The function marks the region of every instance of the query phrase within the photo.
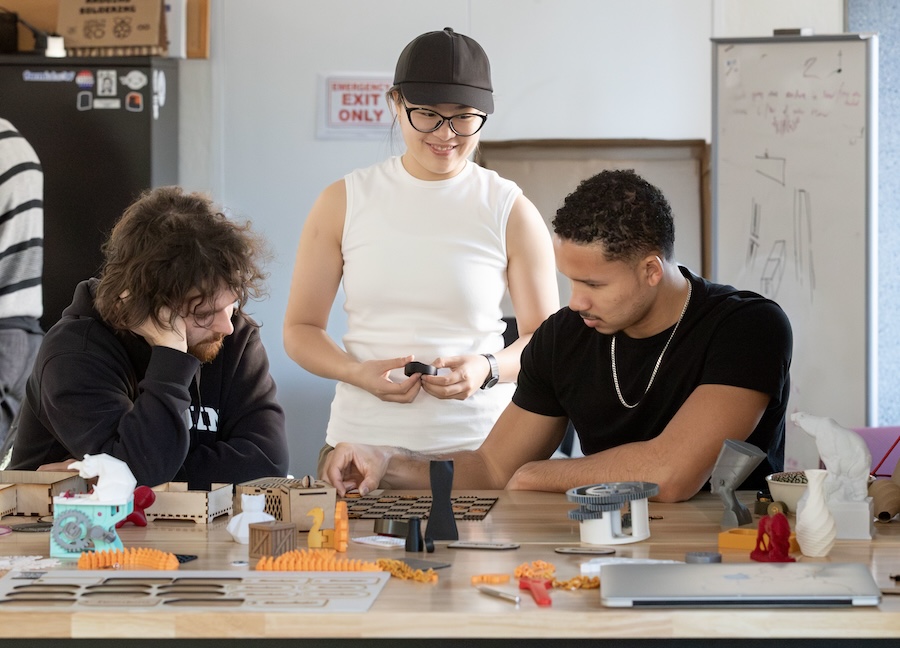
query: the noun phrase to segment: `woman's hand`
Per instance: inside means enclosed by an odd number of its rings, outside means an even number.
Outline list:
[[[420,374],[414,374],[406,378],[403,382],[397,383],[391,381],[389,375],[391,371],[404,368],[406,364],[413,360],[415,356],[408,356],[384,360],[373,360],[361,362],[354,372],[351,383],[358,387],[367,391],[383,401],[401,403],[409,403],[415,398],[421,387],[419,379]]]
[[[429,394],[438,398],[464,400],[478,391],[491,371],[490,363],[484,355],[474,355],[456,356],[444,358],[438,358],[430,364],[439,369],[449,369],[449,371],[439,371],[437,376],[421,376],[422,388]]]

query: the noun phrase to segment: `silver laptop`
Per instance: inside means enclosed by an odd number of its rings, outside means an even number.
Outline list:
[[[601,602],[609,607],[809,607],[872,606],[880,604],[881,592],[867,566],[860,563],[765,563],[618,564],[604,565],[601,575]]]

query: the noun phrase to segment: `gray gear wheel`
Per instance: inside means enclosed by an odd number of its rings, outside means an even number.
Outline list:
[[[605,511],[589,510],[582,507],[568,511],[568,517],[569,519],[581,522],[589,520],[603,519],[606,513],[614,510],[619,511],[618,504],[615,509],[610,508]]]
[[[57,517],[51,529],[51,535],[56,543],[66,551],[74,552],[83,550],[90,544],[89,533],[92,526],[91,522],[87,515],[80,511],[72,509],[64,512]]]
[[[659,490],[658,484],[646,482],[613,482],[577,487],[566,491],[567,500],[581,504],[583,508],[590,510],[613,510],[609,506],[616,508],[620,505],[634,500],[645,499],[658,494]]]

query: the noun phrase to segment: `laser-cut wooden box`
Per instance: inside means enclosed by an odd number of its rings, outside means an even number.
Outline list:
[[[308,531],[314,522],[308,514],[311,509],[319,506],[326,515],[321,528],[334,528],[334,510],[336,499],[335,488],[319,480],[303,480],[287,478],[272,477],[259,479],[239,484],[236,489],[234,509],[236,513],[240,512],[240,495],[245,494],[255,495],[264,494],[266,498],[265,511],[280,521],[290,522],[300,531]],[[309,483],[308,487],[303,485]]]
[[[290,522],[275,521],[271,521],[249,524],[249,556],[251,560],[257,561],[264,556],[276,557],[295,549],[297,536],[296,526]]]
[[[148,520],[165,519],[180,519],[191,520],[197,523],[206,524],[222,514],[232,515],[233,509],[232,491],[233,485],[229,483],[213,483],[210,490],[188,490],[187,482],[168,482],[152,488],[156,496],[154,504],[146,509],[145,513]]]
[[[0,518],[10,515],[15,515],[17,508],[17,495],[15,485],[9,484],[0,484]]]
[[[69,471],[42,471],[8,470],[0,472],[0,484],[10,484],[15,485],[14,489],[16,498],[15,515],[22,516],[42,516],[53,515],[53,497],[62,495],[67,492],[78,493],[90,492],[86,480],[77,473]]]

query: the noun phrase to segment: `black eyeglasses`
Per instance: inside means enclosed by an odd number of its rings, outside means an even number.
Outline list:
[[[477,133],[483,126],[487,119],[487,115],[472,113],[466,113],[455,115],[450,117],[444,116],[428,108],[415,107],[411,109],[404,101],[403,103],[410,123],[415,130],[424,133],[430,133],[439,129],[446,121],[449,125],[452,132],[459,136],[468,137]]]

